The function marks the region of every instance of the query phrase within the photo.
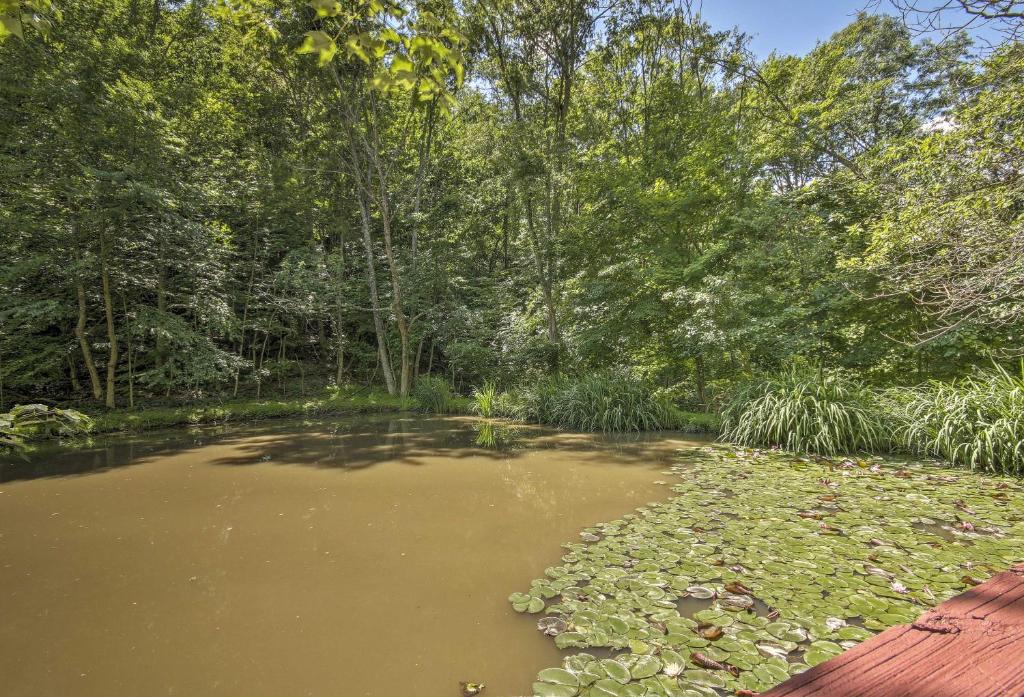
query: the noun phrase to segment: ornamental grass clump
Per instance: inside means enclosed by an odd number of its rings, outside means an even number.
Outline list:
[[[860,451],[879,451],[889,448],[889,431],[876,394],[861,382],[840,373],[815,373],[789,369],[781,375],[755,383],[742,390],[733,398],[723,414],[723,439],[750,446],[778,446],[788,450],[809,452],[827,455]]]
[[[413,396],[420,410],[428,413],[443,414],[451,413],[454,409],[454,403],[452,386],[446,379],[435,376],[425,376],[418,379],[413,390]]]
[[[550,411],[550,423],[558,427],[583,431],[620,432],[657,430],[671,427],[672,415],[667,402],[654,397],[652,388],[643,382],[626,375],[612,374],[597,374],[564,383],[552,401]]]
[[[656,396],[648,384],[631,376],[617,373],[599,373],[585,377],[550,376],[496,395],[493,401],[493,415],[579,431],[612,432],[659,430],[674,427],[675,417],[669,401]]]
[[[471,407],[474,413],[486,418],[489,418],[495,415],[496,403],[498,399],[498,393],[496,385],[490,381],[486,381],[482,387],[473,388]]]
[[[1020,476],[1024,474],[1024,366],[1020,375],[1014,375],[999,366],[979,375],[948,383],[935,381],[913,389],[895,388],[886,392],[887,409],[892,416],[894,441],[900,446],[916,454],[939,457],[951,464],[989,472]]]

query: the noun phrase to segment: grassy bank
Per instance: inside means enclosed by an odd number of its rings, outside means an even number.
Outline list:
[[[475,390],[473,396],[473,411],[485,417],[496,416],[569,430],[587,432],[632,432],[666,430],[679,430],[702,433],[718,433],[720,419],[714,414],[687,412],[679,409],[668,399],[659,395],[651,385],[625,374],[613,373],[598,373],[582,377],[557,375],[502,391],[489,383]]]
[[[745,446],[780,446],[786,450],[831,455],[844,453],[897,451],[941,459],[954,466],[1016,476],[1024,476],[1024,367],[1019,375],[997,367],[968,378],[950,382],[930,382],[914,387],[873,388],[846,374],[794,370],[756,382],[738,391],[723,414],[722,439]]]
[[[290,417],[338,416],[342,415],[383,413],[405,411],[435,411],[422,407],[415,397],[405,398],[389,395],[385,392],[360,390],[336,390],[322,396],[288,400],[252,399],[182,405],[106,411],[93,414],[92,433],[137,432],[186,425],[216,424],[234,422],[252,422],[275,418]],[[450,397],[444,413],[468,413],[469,405],[466,398]]]

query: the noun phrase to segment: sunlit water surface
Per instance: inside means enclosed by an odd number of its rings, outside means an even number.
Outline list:
[[[514,614],[506,599],[559,560],[562,542],[577,538],[579,529],[668,496],[666,466],[685,437],[670,434],[612,439],[527,428],[483,434],[492,447],[479,445],[481,425],[472,419],[393,416],[174,433],[116,440],[90,450],[38,452],[30,462],[0,464],[0,694],[22,697],[223,696],[456,697],[460,679],[487,683],[484,697],[527,695],[537,670],[559,663],[562,654],[534,627],[535,617]]]

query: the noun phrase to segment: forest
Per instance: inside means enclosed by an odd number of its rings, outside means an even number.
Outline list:
[[[1024,0],[526,0],[0,0],[0,605],[0,692],[24,697],[142,695],[213,697],[743,697],[1024,695]],[[754,32],[767,10],[781,35]]]
[[[358,385],[404,399],[416,389],[464,395],[485,385],[505,390],[587,376],[607,398],[632,389],[683,412],[716,415],[767,380],[827,391],[828,379],[853,392],[916,389],[999,392],[1005,414],[1020,416],[1024,299],[1023,48],[1015,3],[972,0],[961,4],[996,31],[999,41],[979,42],[942,19],[943,7],[901,2],[869,8],[807,54],[755,56],[743,31],[712,29],[691,0],[571,0],[274,1],[4,0],[0,6],[1,124],[0,406],[39,401],[92,411],[275,396],[299,398]]]

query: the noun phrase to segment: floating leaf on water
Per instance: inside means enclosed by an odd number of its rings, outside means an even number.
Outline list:
[[[661,659],[655,656],[649,655],[643,655],[637,657],[629,672],[634,680],[652,677],[662,670],[663,665]]]
[[[607,678],[603,678],[594,683],[590,689],[587,697],[631,697],[624,684]]]
[[[719,670],[727,672],[734,675],[739,675],[739,671],[736,667],[713,659],[703,653],[697,652],[690,655],[691,662],[696,665],[708,670]]]
[[[750,596],[744,595],[730,595],[720,596],[717,603],[724,609],[736,612],[749,609],[754,606],[754,600]]]
[[[731,581],[726,583],[725,584],[725,589],[735,595],[746,595],[753,596],[753,592],[741,582],[737,581]]]
[[[613,659],[605,659],[600,662],[600,666],[607,676],[618,683],[625,684],[629,682],[631,676],[627,668],[617,661]]]
[[[466,682],[460,682],[460,689],[463,697],[473,697],[480,694],[486,686],[484,683]]]
[[[555,644],[559,649],[574,648],[584,648],[589,645],[585,636],[579,632],[565,632],[555,637]]]
[[[705,624],[698,627],[698,634],[705,639],[712,641],[719,639],[724,635],[724,629],[712,624]]]
[[[567,670],[560,668],[549,668],[543,670],[538,673],[538,681],[560,685],[578,686],[579,682],[577,676]]]
[[[825,621],[826,626],[829,630],[834,632],[843,627],[847,625],[846,620],[836,617],[828,617]]]
[[[702,586],[690,586],[686,588],[686,594],[690,597],[697,599],[711,599],[716,596],[716,592],[714,589]]]
[[[684,480],[673,488],[678,498],[637,509],[636,514],[584,531],[602,538],[595,542],[569,544],[561,566],[552,568],[512,605],[525,612],[537,600],[566,621],[566,630],[553,637],[559,647],[631,649],[631,656],[617,658],[631,674],[625,684],[612,679],[594,658],[564,667],[579,678],[580,697],[637,696],[647,693],[652,697],[712,697],[715,690],[767,689],[785,674],[800,672],[885,628],[914,620],[924,606],[937,604],[1016,561],[1024,539],[1023,495],[1018,489],[998,490],[1008,501],[994,500],[982,477],[968,472],[953,481],[926,466],[912,468],[913,478],[880,477],[859,466],[842,470],[841,487],[820,488],[821,464],[768,452],[739,451],[730,468],[722,468],[720,451],[710,447],[690,452]],[[920,513],[924,507],[970,515],[974,530],[957,530],[955,540],[939,539],[929,530],[912,528],[926,519]],[[729,606],[750,595],[726,584],[735,583],[757,590],[757,597],[769,606],[767,617]],[[687,669],[692,651],[741,670],[739,679],[722,670]],[[663,664],[656,676],[639,677],[642,655],[657,658]],[[829,524],[825,530],[796,516],[799,510],[821,515]],[[713,643],[700,634],[698,622],[722,629]],[[821,496],[833,497],[810,509],[794,504]],[[691,601],[707,601],[712,607],[693,612]],[[724,587],[716,604],[715,583]],[[971,509],[970,514],[954,504],[958,500]],[[861,626],[843,625],[857,617]],[[690,595],[692,587],[710,591]]]
[[[574,697],[579,694],[579,690],[578,686],[574,686],[542,682],[535,682],[532,687],[533,697]]]

